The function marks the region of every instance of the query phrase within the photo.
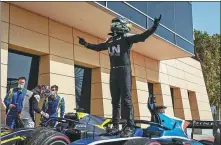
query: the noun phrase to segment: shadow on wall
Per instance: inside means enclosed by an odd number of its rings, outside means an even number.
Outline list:
[[[200,116],[199,112],[198,105],[196,97],[196,93],[191,91],[188,91],[188,95],[191,112],[192,118],[194,120],[200,120]]]

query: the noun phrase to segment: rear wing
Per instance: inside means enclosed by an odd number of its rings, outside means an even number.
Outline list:
[[[206,121],[192,120],[185,120],[188,121],[190,124],[186,127],[188,128],[192,128],[207,129],[212,129],[217,126],[217,128],[220,124],[220,121]]]
[[[190,123],[187,127],[187,128],[191,128],[192,129],[191,133],[191,137],[193,140],[193,133],[195,129],[213,129],[213,135],[217,134],[218,129],[220,129],[221,127],[221,121],[207,121],[191,120],[185,120],[188,121]]]

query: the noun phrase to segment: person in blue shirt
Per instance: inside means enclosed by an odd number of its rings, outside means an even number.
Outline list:
[[[49,119],[58,117],[58,113],[60,109],[60,117],[62,118],[64,117],[65,107],[65,102],[63,97],[58,95],[58,87],[57,85],[53,85],[51,88],[51,95],[47,97],[46,98],[44,101],[42,108],[42,111],[47,112],[45,113],[49,114]],[[52,121],[51,125],[54,126],[56,122],[57,121]]]
[[[23,108],[23,101],[26,95],[27,89],[24,88],[26,80],[26,78],[24,77],[20,77],[18,80],[18,86],[15,88],[11,88],[4,99],[4,103],[6,107],[6,114],[7,112],[6,119],[6,125],[13,129],[16,124],[15,125],[16,119],[16,117],[19,117]]]

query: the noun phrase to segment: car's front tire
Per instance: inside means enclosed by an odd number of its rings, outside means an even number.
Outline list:
[[[46,128],[38,128],[36,131],[36,132],[30,140],[29,140],[27,144],[30,145],[66,145],[70,144],[70,142],[69,138],[65,135],[59,132]]]

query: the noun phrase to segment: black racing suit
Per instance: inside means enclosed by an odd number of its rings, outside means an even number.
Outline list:
[[[132,35],[127,34],[119,35],[115,37],[110,37],[106,42],[98,44],[93,44],[87,43],[85,46],[90,49],[98,51],[107,50],[108,48],[109,53],[111,69],[110,74],[110,89],[112,100],[112,105],[113,111],[112,113],[113,125],[118,126],[121,110],[121,100],[124,109],[124,113],[123,117],[127,120],[127,124],[128,126],[132,126],[134,125],[133,114],[133,108],[131,90],[132,92],[132,80],[130,56],[130,50],[132,46],[134,43],[143,42],[152,34],[154,33],[157,27],[158,26],[154,26],[152,27],[146,31],[140,34]]]

